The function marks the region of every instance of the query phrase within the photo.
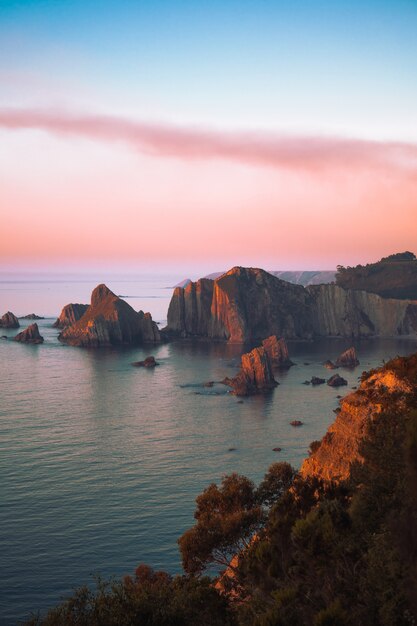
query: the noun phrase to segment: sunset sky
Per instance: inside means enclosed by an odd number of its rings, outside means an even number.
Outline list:
[[[1,0],[0,11],[0,268],[100,268],[137,271],[177,269],[188,276],[245,264],[273,269],[332,269],[339,263],[351,265],[408,249],[417,252],[417,4],[416,0],[327,2],[306,0],[268,1],[72,0]]]

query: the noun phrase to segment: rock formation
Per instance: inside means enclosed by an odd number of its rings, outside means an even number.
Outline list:
[[[340,367],[353,368],[360,364],[359,360],[357,359],[355,347],[351,347],[342,353],[337,359],[335,363],[336,367]]]
[[[18,342],[24,343],[39,344],[44,342],[44,338],[40,335],[39,330],[37,323],[33,323],[24,330],[14,337],[14,340]]]
[[[341,399],[341,409],[338,413],[335,420],[319,444],[315,445],[312,454],[302,463],[301,472],[303,476],[318,477],[325,480],[339,480],[348,478],[351,464],[356,461],[361,461],[359,447],[369,422],[377,420],[379,415],[384,411],[384,407],[390,407],[390,410],[402,409],[409,400],[416,396],[417,389],[406,377],[407,370],[417,372],[417,354],[408,357],[395,359],[380,369],[369,373],[362,382],[358,390]]]
[[[93,290],[90,305],[80,319],[65,328],[59,336],[59,340],[70,345],[92,347],[115,345],[137,345],[148,342],[160,342],[160,334],[156,324],[149,313],[137,312],[127,303],[110,291],[105,285],[101,284]]]
[[[256,394],[271,389],[278,385],[273,376],[271,364],[266,350],[262,347],[254,348],[251,352],[242,355],[240,372],[233,378],[225,378],[222,382],[232,387],[234,395],[243,396]]]
[[[315,386],[323,384],[326,382],[325,379],[319,377],[313,376],[310,381],[313,386]]]
[[[214,280],[204,279],[190,283],[184,288],[176,287],[169,307],[167,331],[168,335],[183,337],[204,337],[212,339],[225,339],[231,342],[242,343],[275,335],[288,339],[322,337],[326,336],[357,337],[381,336],[386,337],[415,334],[417,330],[417,303],[404,300],[384,299],[377,295],[363,291],[347,290],[334,284],[313,285],[306,288],[285,282],[260,269],[236,267]]]
[[[132,363],[132,365],[138,367],[153,368],[159,365],[153,356],[148,356],[142,361],[140,361]]]
[[[89,305],[76,303],[72,303],[64,306],[59,316],[53,325],[54,328],[63,329],[73,324],[79,320],[84,314],[87,310]]]
[[[343,386],[347,385],[347,381],[342,377],[338,374],[334,374],[331,378],[328,379],[327,384],[328,385],[332,387],[336,387]]]
[[[8,311],[0,318],[0,327],[5,328],[18,328],[20,325],[18,319],[12,312]]]
[[[271,362],[272,367],[279,368],[290,368],[293,364],[289,357],[289,353],[287,345],[285,339],[283,338],[278,339],[276,335],[272,335],[266,339],[262,340],[262,345],[265,349],[268,355]]]
[[[36,315],[37,314],[32,313],[24,316],[21,316],[20,319],[33,320],[38,320],[45,319],[44,317]]]

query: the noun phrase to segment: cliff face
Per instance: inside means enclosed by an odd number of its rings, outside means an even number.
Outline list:
[[[103,284],[95,288],[92,293],[90,305],[80,319],[65,328],[59,336],[60,341],[75,346],[88,346],[92,347],[124,344],[131,345],[137,345],[143,343],[160,341],[159,331],[149,313],[137,312],[128,304],[119,298]]]
[[[417,303],[384,298],[362,291],[346,290],[333,284],[305,287],[285,282],[260,269],[236,267],[215,280],[202,279],[183,288],[176,287],[169,307],[167,331],[171,335],[185,337],[204,337],[240,343],[262,339],[273,334],[290,339],[320,336],[366,337],[371,336],[391,336],[412,334],[417,331]]]
[[[73,324],[79,320],[84,314],[90,305],[74,303],[69,304],[64,306],[59,316],[53,325],[54,329],[55,328],[63,329]]]
[[[332,425],[328,429],[319,446],[303,463],[300,472],[303,477],[316,477],[326,480],[340,481],[349,478],[351,463],[362,460],[359,448],[369,421],[377,420],[381,412],[389,407],[405,408],[407,402],[417,391],[417,386],[408,380],[397,371],[396,363],[401,362],[405,363],[407,359],[399,358],[373,373],[365,380],[361,384],[357,391],[348,395],[340,401],[341,409]],[[414,359],[414,369],[417,369],[417,354],[409,358],[410,362]]]

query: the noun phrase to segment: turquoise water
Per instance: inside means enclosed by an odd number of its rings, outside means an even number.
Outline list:
[[[199,384],[235,373],[242,348],[223,344],[177,342],[153,348],[88,350],[63,346],[57,340],[57,331],[51,328],[52,318],[38,322],[46,343],[37,347],[0,340],[0,555],[0,624],[13,624],[33,611],[48,608],[78,585],[92,582],[92,574],[121,576],[132,571],[141,561],[173,573],[181,571],[176,539],[193,523],[194,499],[211,481],[219,481],[224,473],[238,471],[258,481],[271,463],[281,459],[299,466],[311,441],[321,437],[333,419],[338,393],[346,393],[349,389],[336,390],[326,386],[314,388],[300,384],[313,375],[329,376],[320,362],[335,356],[350,343],[338,340],[292,343],[289,350],[297,365],[277,377],[281,384],[270,395],[245,399],[242,405],[220,385],[208,390]],[[18,314],[33,312],[57,314],[64,303],[89,298],[65,297],[71,290],[77,297],[92,287],[69,282],[65,289],[60,282],[52,293],[40,283],[29,293],[24,285],[7,291],[1,283],[1,311],[9,309]],[[363,341],[356,344],[361,365],[352,372],[342,372],[352,387],[363,369],[379,365],[383,359],[417,350],[416,341],[404,340]],[[131,294],[140,296],[129,303],[151,311],[156,319],[163,321],[171,291],[164,290],[166,280],[161,277],[146,285],[138,279],[128,285]],[[142,359],[151,352],[161,364],[152,371],[132,367],[130,362]],[[33,306],[18,308],[15,302],[31,295]],[[118,293],[130,295],[116,283],[105,281]],[[288,422],[300,418],[305,425],[293,429]],[[140,295],[151,296],[144,305]],[[13,336],[17,331],[4,331],[0,333]],[[279,454],[271,450],[276,446],[283,448]]]

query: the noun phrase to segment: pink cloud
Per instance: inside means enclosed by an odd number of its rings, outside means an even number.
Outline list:
[[[205,129],[180,127],[175,125],[150,123],[103,115],[76,114],[63,111],[31,110],[4,108],[0,110],[0,127],[9,130],[36,129],[57,135],[71,135],[104,142],[122,142],[145,154],[189,160],[207,160],[222,159],[249,165],[316,171],[335,169],[370,168],[398,170],[414,178],[417,174],[417,144],[401,142],[387,142],[331,137],[279,135],[275,133],[255,132],[224,132]]]

